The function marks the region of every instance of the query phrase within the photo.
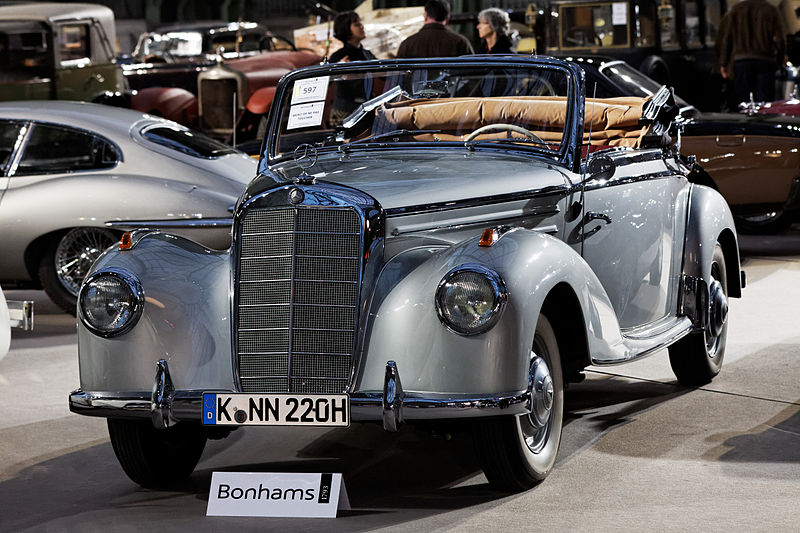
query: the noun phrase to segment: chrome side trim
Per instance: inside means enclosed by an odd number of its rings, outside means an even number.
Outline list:
[[[514,393],[487,395],[427,395],[419,393],[404,392],[403,407],[403,420],[452,419],[494,416],[522,415],[528,413],[527,406],[530,402],[530,391],[524,390]],[[152,393],[148,391],[132,392],[88,392],[78,389],[69,394],[69,410],[80,415],[113,418],[132,418],[150,420]],[[187,390],[174,392],[170,410],[172,418],[178,421],[200,421],[202,414],[202,392],[232,393],[237,391],[225,390],[209,390],[203,391]],[[350,395],[352,419],[362,421],[382,419],[383,392],[359,392]]]
[[[104,223],[106,227],[123,230],[148,229],[177,228],[194,228],[231,226],[233,222],[232,218],[199,218],[197,219],[179,219],[157,220],[139,220],[117,221],[108,221]]]
[[[560,211],[559,206],[555,205],[533,209],[526,212],[522,208],[509,210],[501,212],[495,212],[467,217],[462,217],[426,223],[421,223],[405,225],[399,225],[394,228],[391,233],[392,236],[398,236],[403,234],[449,228],[456,226],[470,226],[490,223],[495,225],[507,220],[519,219],[528,216],[538,216],[547,217],[557,215]],[[557,226],[553,231],[557,231]]]
[[[539,190],[488,196],[449,202],[426,204],[386,209],[385,213],[387,217],[393,217],[418,214],[425,214],[440,211],[446,211],[508,202],[520,200],[527,200],[554,195],[561,195],[565,196],[572,192],[572,187],[565,183],[564,185],[551,186]],[[534,211],[532,215],[550,215],[558,213],[558,208],[554,204],[553,208],[545,207],[540,212]],[[509,213],[516,213],[515,210]]]
[[[7,305],[9,313],[10,323],[11,327],[19,328],[25,331],[29,331],[33,330],[34,324],[34,301],[22,301],[8,300]]]

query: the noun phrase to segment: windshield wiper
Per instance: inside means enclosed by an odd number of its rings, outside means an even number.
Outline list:
[[[392,131],[376,134],[340,145],[337,149],[341,152],[346,152],[352,145],[378,140],[384,138],[390,137],[420,134],[428,134],[441,133],[442,130],[435,129],[423,130],[399,129]]]
[[[509,138],[505,137],[504,138],[484,139],[478,139],[464,142],[464,146],[469,150],[473,150],[475,144],[482,143],[506,143],[510,142],[519,143],[523,143],[543,146],[549,149],[550,145],[554,144],[558,145],[560,142],[549,142],[542,140],[537,140],[528,138],[514,137]]]
[[[366,115],[381,105],[401,95],[410,98],[410,95],[403,90],[401,86],[396,86],[386,92],[363,103],[342,121],[341,126],[345,129],[350,129],[360,121]]]

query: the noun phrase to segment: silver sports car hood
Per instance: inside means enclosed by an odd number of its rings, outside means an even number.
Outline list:
[[[564,185],[567,179],[564,173],[552,164],[524,155],[463,151],[445,149],[436,151],[426,150],[424,154],[399,151],[362,152],[353,154],[321,154],[316,164],[306,171],[318,181],[336,183],[363,191],[377,200],[384,209],[389,209],[503,195],[528,190],[535,190]],[[255,195],[277,184],[295,179],[302,171],[293,161],[276,166],[249,186],[246,196]]]

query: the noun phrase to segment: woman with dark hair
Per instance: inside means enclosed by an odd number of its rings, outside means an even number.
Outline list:
[[[476,53],[481,54],[509,54],[514,53],[510,36],[510,19],[508,14],[503,10],[496,8],[488,8],[481,11],[478,16],[478,20],[477,29],[482,42]]]
[[[375,56],[370,51],[363,48],[360,43],[366,38],[365,30],[358,14],[353,11],[338,13],[334,20],[334,36],[343,43],[343,47],[333,53],[329,58],[329,62],[332,63],[343,61],[355,61],[375,59]]]

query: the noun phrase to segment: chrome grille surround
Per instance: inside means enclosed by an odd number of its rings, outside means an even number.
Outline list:
[[[345,393],[352,384],[364,320],[365,295],[372,282],[364,283],[366,265],[380,262],[383,239],[383,213],[373,199],[352,189],[326,184],[312,185],[288,185],[253,196],[241,206],[234,219],[233,270],[233,348],[236,382],[240,391],[254,393]],[[289,191],[301,188],[305,199],[297,206],[289,202]]]

